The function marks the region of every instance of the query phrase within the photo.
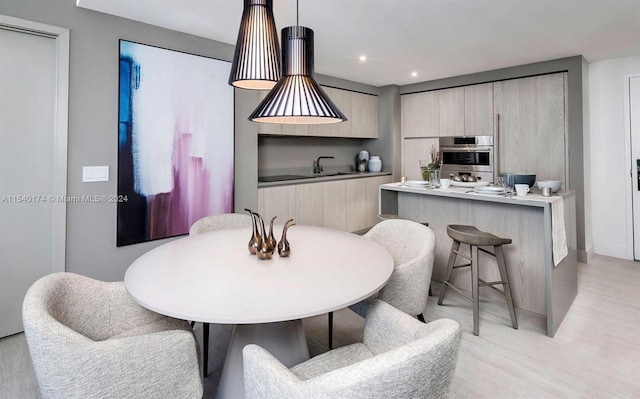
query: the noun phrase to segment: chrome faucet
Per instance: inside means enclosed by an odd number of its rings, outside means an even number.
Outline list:
[[[317,158],[317,159],[314,163],[314,174],[318,174],[323,172],[323,168],[320,163],[320,160],[323,159],[334,159],[334,157],[332,156],[321,156]]]

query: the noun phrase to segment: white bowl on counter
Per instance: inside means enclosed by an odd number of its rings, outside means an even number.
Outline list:
[[[561,182],[556,180],[538,180],[536,184],[537,184],[538,188],[543,189],[541,188],[548,187],[552,189],[550,190],[554,193],[558,192],[561,186]]]

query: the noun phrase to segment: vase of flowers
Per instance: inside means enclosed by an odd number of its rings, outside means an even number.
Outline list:
[[[432,145],[430,152],[430,160],[419,160],[420,165],[422,178],[426,181],[432,182],[432,184],[439,182],[440,175],[441,163],[440,153],[436,147]]]

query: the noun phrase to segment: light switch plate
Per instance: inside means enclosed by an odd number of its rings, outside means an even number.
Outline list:
[[[109,180],[109,166],[84,166],[83,169],[83,182],[103,182]]]

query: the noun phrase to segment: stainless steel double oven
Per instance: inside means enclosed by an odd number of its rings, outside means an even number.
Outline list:
[[[470,175],[476,177],[480,177],[482,181],[486,181],[493,182],[495,170],[494,157],[494,136],[462,136],[460,137],[440,137],[439,142],[439,149],[442,162],[441,177],[448,177],[451,173],[455,176]]]

